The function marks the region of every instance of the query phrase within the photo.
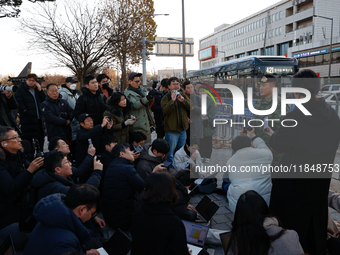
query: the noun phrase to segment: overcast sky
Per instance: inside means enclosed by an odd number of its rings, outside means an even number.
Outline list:
[[[214,28],[224,23],[231,24],[280,1],[278,0],[263,0],[259,1],[247,0],[238,1],[232,0],[184,0],[185,8],[185,32],[187,38],[194,38],[195,46],[194,44],[195,57],[187,57],[187,70],[199,69],[199,64],[197,55],[199,39],[214,32]],[[33,62],[32,67],[32,72],[39,74],[48,73],[57,73],[70,76],[71,72],[66,69],[50,69],[50,60],[44,55],[38,55],[34,50],[29,48],[27,41],[27,37],[19,32],[19,23],[18,19],[8,18],[0,18],[0,27],[1,35],[0,46],[1,50],[0,67],[0,75],[14,74],[18,75],[28,61]],[[155,14],[169,14],[169,16],[159,16],[154,18],[158,26],[156,34],[160,37],[182,37],[182,0],[174,0],[170,1],[160,0],[154,0]],[[151,60],[147,62],[147,71],[162,69],[167,68],[181,69],[183,64],[182,57],[161,57],[151,56]],[[21,17],[27,15],[26,8],[31,8],[32,4],[24,0]],[[135,71],[142,71],[142,65],[135,67]]]

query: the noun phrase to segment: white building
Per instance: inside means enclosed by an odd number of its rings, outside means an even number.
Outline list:
[[[329,18],[333,18],[333,36],[331,78],[340,78],[340,0],[283,0],[278,3],[262,10],[233,24],[224,24],[214,29],[214,33],[208,35],[200,39],[199,48],[200,69],[220,64],[229,60],[250,55],[284,55],[288,57],[298,57],[300,69],[307,68],[314,70],[321,77],[328,77],[330,53],[331,25],[331,20],[313,16],[317,15]]]

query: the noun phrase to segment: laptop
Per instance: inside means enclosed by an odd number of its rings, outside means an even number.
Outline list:
[[[196,210],[200,216],[200,220],[196,220],[196,222],[209,222],[210,220],[219,208],[219,206],[215,203],[207,196],[205,195],[195,208],[196,208]]]
[[[0,246],[0,254],[3,255],[14,255],[16,254],[13,242],[11,236],[12,235],[9,235]]]
[[[126,255],[130,252],[132,244],[131,240],[123,231],[118,228],[112,236],[107,242],[103,243],[103,248],[98,249],[101,255]]]
[[[229,231],[230,232],[225,232],[220,234],[220,237],[224,253],[226,254],[226,251],[228,247],[230,240],[231,236],[231,232]]]
[[[202,250],[205,243],[205,240],[207,236],[210,227],[186,221],[182,221],[185,227],[186,231],[186,235],[188,248],[192,251],[191,255],[196,255]]]

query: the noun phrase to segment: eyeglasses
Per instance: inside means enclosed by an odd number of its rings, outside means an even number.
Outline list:
[[[5,141],[14,140],[20,141],[21,139],[21,137],[19,136],[14,136],[14,137],[6,139],[5,140]]]
[[[66,160],[68,161],[61,165],[70,164],[71,166],[72,163],[68,160]]]
[[[132,81],[136,83],[141,83],[141,81],[139,80],[137,81]]]

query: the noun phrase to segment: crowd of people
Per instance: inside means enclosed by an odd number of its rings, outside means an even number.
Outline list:
[[[97,250],[105,241],[100,230],[106,226],[130,232],[132,237],[132,254],[189,254],[183,220],[194,222],[201,217],[189,203],[190,198],[188,190],[197,178],[204,178],[205,174],[193,171],[195,167],[209,162],[212,154],[212,137],[217,129],[212,124],[217,110],[213,100],[207,96],[207,115],[201,115],[201,97],[205,92],[204,83],[193,84],[185,80],[182,85],[177,77],[162,80],[159,88],[148,91],[141,85],[141,74],[132,72],[128,77],[129,84],[124,92],[114,91],[109,85],[109,77],[104,74],[86,76],[80,93],[73,77],[68,77],[60,88],[55,84],[48,84],[44,92],[35,74],[28,74],[14,95],[6,90],[2,96],[0,125],[0,244],[10,234],[16,248],[27,254],[60,254],[71,252],[90,255],[99,254]],[[232,225],[230,242],[225,254],[326,254],[326,240],[329,251],[338,252],[339,244],[334,228],[332,237],[327,242],[327,222],[335,223],[329,218],[328,208],[330,176],[310,179],[277,178],[269,173],[260,176],[256,174],[246,175],[237,172],[224,175],[222,187],[228,199],[230,208],[235,215]],[[284,118],[298,120],[299,124],[294,130],[277,124],[271,128],[247,128],[232,141],[233,156],[225,163],[239,169],[242,165],[259,166],[333,164],[340,137],[340,120],[334,110],[316,96],[320,85],[319,80],[313,71],[305,70],[296,74],[292,80],[292,87],[302,87],[310,91],[312,98],[305,106],[313,115],[305,117],[297,107]],[[278,85],[276,78],[267,75],[261,79],[260,88],[261,100],[255,108],[263,110],[268,109],[272,106],[272,88]],[[33,190],[35,198],[30,215],[24,215],[27,190]],[[34,215],[34,223],[30,229],[23,222],[27,217]],[[279,103],[277,110],[268,117],[275,120],[281,116]],[[10,111],[18,109],[19,125]],[[154,129],[158,138],[152,141],[151,134]],[[48,141],[48,153],[44,148],[45,136]],[[304,98],[303,94],[294,94],[295,98]],[[299,78],[309,78],[308,83]],[[263,115],[254,118],[263,119]]]

